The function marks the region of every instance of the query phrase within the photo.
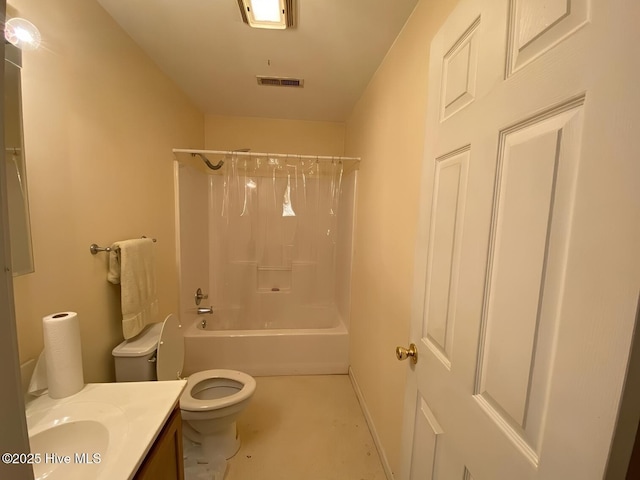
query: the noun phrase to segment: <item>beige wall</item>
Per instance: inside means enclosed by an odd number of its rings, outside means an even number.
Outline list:
[[[73,0],[50,0],[46,2],[14,0],[12,6],[41,29],[43,44],[38,51],[24,53],[23,84],[24,123],[35,265],[35,273],[16,278],[14,282],[18,336],[21,362],[37,356],[43,347],[41,321],[43,315],[62,310],[75,310],[80,315],[85,381],[113,381],[111,349],[123,339],[119,319],[119,287],[106,282],[107,254],[90,255],[89,244],[108,245],[117,240],[147,235],[157,238],[157,275],[161,317],[178,309],[178,287],[175,256],[172,147],[203,148],[204,117],[178,89],[117,25],[95,1]]]
[[[353,111],[347,125],[345,155],[362,157],[358,189],[356,239],[354,260],[350,342],[352,371],[361,389],[392,471],[397,474],[400,466],[401,431],[403,400],[408,365],[395,360],[394,350],[397,345],[406,345],[409,336],[414,256],[424,135],[430,41],[455,4],[457,0],[421,0],[419,4]]]
[[[207,115],[205,119],[205,148],[215,150],[230,150],[248,148],[255,152],[282,153],[340,156],[344,154],[345,123],[278,119],[250,117],[236,117]]]

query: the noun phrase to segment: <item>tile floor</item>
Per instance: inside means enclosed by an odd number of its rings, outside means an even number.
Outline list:
[[[385,480],[385,474],[371,435],[347,374],[346,375],[257,377],[257,388],[251,403],[237,422],[242,445],[238,453],[228,463],[225,480]]]

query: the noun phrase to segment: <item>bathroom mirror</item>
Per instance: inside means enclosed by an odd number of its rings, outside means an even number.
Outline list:
[[[28,193],[22,122],[21,81],[21,51],[13,45],[5,43],[4,104],[4,115],[5,165],[7,180],[7,186],[12,266],[13,277],[34,272],[30,225]]]

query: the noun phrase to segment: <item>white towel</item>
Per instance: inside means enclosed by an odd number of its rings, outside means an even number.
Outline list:
[[[123,320],[122,326],[124,338],[128,339],[140,333],[147,324],[157,321],[158,303],[156,291],[155,262],[152,239],[145,238],[115,242],[110,249],[108,280],[112,283],[121,285],[121,300]]]

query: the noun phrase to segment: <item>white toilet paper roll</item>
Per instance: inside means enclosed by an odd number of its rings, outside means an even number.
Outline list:
[[[63,398],[79,392],[84,386],[79,321],[77,313],[73,312],[62,312],[49,315],[43,318],[43,331],[46,363],[47,381],[50,398]]]

